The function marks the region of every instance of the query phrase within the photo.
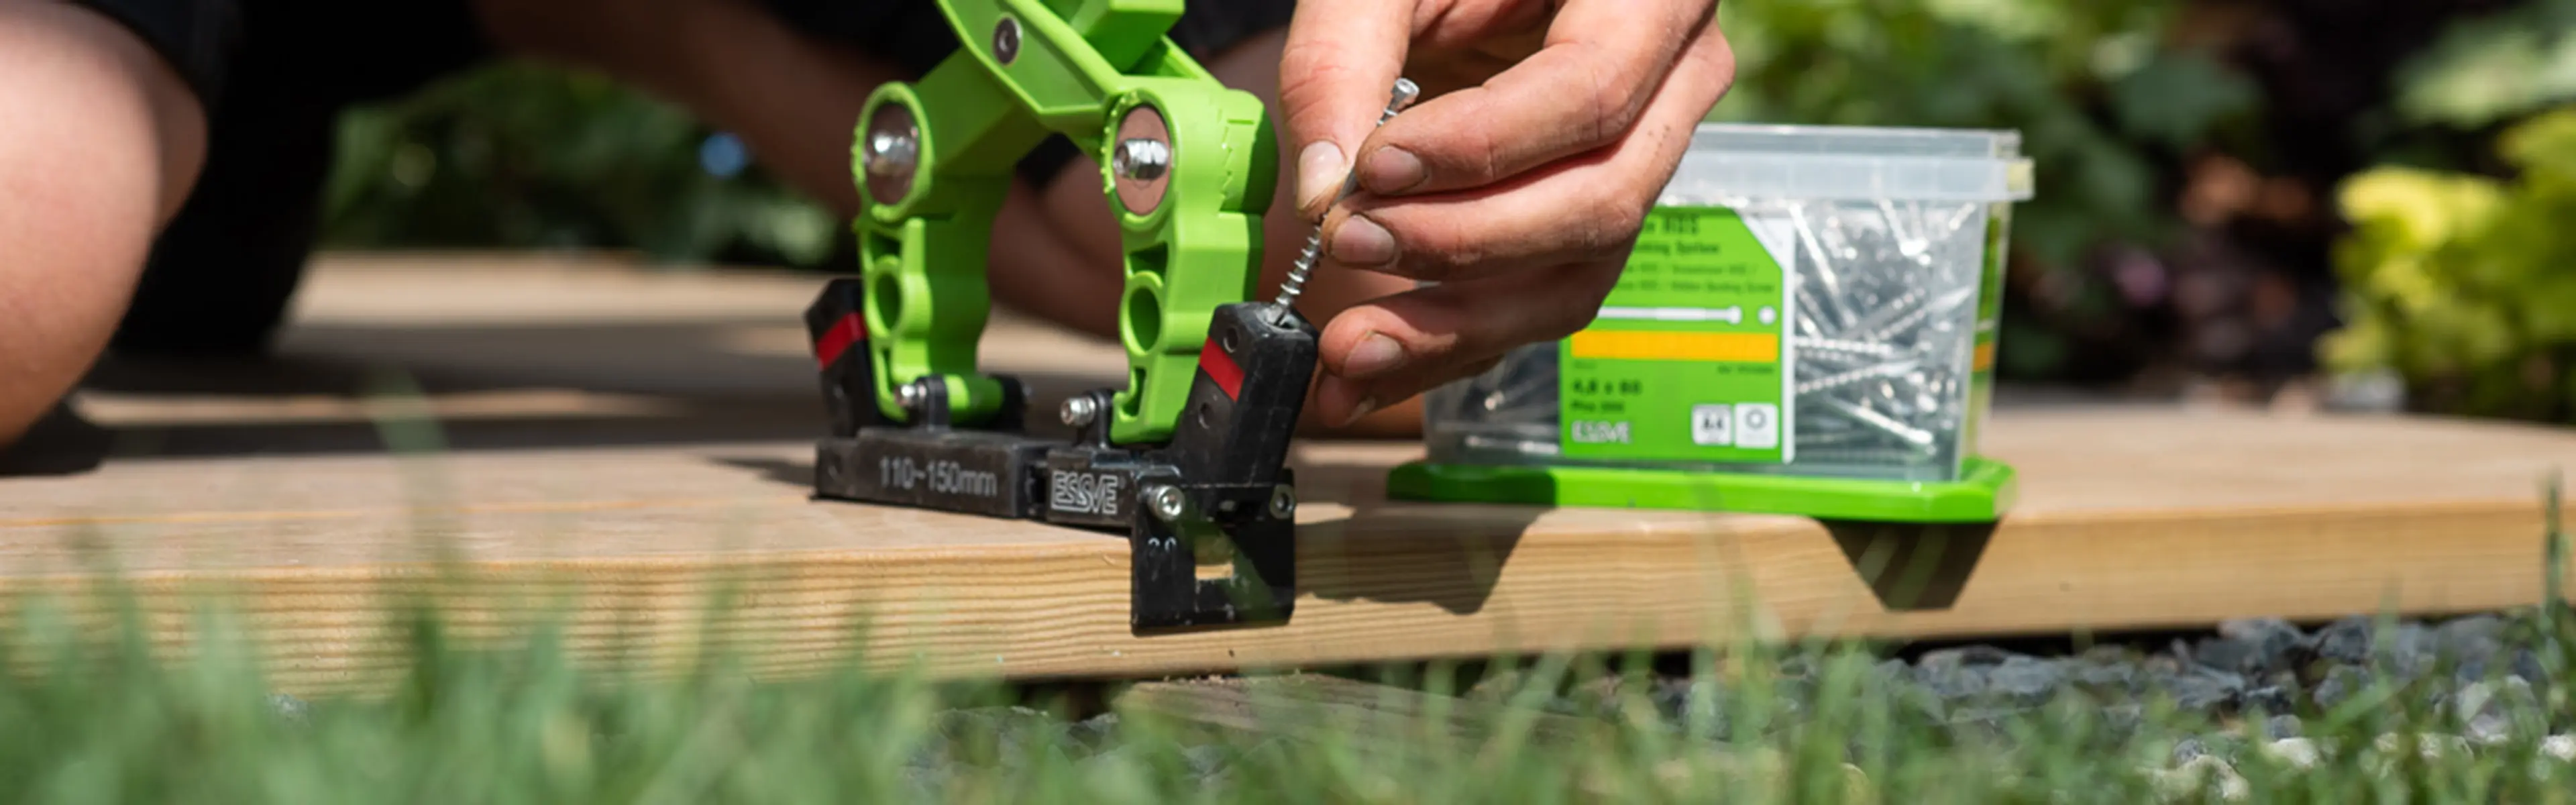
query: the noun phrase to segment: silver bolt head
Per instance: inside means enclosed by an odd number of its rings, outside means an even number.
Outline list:
[[[1296,495],[1292,487],[1283,484],[1275,487],[1268,505],[1269,514],[1276,519],[1287,519],[1294,515],[1297,504]]]
[[[1078,396],[1067,399],[1060,408],[1060,418],[1064,425],[1079,427],[1087,425],[1094,421],[1098,413],[1095,401],[1090,396]]]
[[[922,379],[900,385],[896,390],[899,402],[907,408],[914,407],[920,404],[925,393],[921,385]]]
[[[1170,149],[1168,144],[1158,140],[1141,138],[1123,140],[1112,153],[1112,168],[1120,176],[1139,181],[1151,181],[1162,177],[1168,169],[1170,161]]]
[[[1181,516],[1186,502],[1183,493],[1176,487],[1158,485],[1147,492],[1147,502],[1153,512],[1159,518],[1167,521],[1178,520]]]
[[[871,115],[861,142],[861,166],[865,173],[862,184],[872,200],[879,204],[890,205],[899,203],[909,194],[921,161],[922,147],[919,128],[909,107],[899,103],[888,102],[876,109]]]
[[[870,133],[864,165],[871,174],[889,176],[914,168],[918,161],[919,144],[917,134],[912,131],[879,131]]]

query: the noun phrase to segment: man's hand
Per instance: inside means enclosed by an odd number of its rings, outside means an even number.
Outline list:
[[[1346,422],[1449,381],[1482,372],[1516,346],[1565,337],[1589,323],[1617,279],[1643,221],[1688,146],[1693,129],[1732,84],[1735,59],[1714,21],[1715,0],[1303,0],[1281,58],[1280,102],[1298,163],[1295,199],[1307,221],[1323,215],[1326,255],[1345,266],[1440,283],[1352,306],[1325,323],[1315,413],[1328,422]],[[1421,84],[1425,99],[1381,128],[1374,127],[1400,74]],[[1355,164],[1362,191],[1326,212]]]

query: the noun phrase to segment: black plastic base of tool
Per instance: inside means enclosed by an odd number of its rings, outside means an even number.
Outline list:
[[[835,282],[809,312],[836,434],[817,444],[815,488],[819,497],[1126,532],[1131,545],[1131,626],[1138,631],[1285,622],[1292,614],[1296,594],[1293,472],[1283,465],[1316,357],[1316,331],[1306,320],[1257,302],[1218,308],[1182,417],[1169,443],[1142,447],[1115,446],[1107,439],[1113,392],[1089,391],[1075,407],[1088,412],[1072,441],[1028,436],[1017,428],[1025,398],[1016,381],[999,377],[1010,391],[1000,423],[978,429],[950,425],[941,382],[920,383],[910,397],[911,426],[884,422],[855,390],[867,364],[863,341],[852,347],[847,321],[858,309],[855,289]],[[1224,564],[1230,572],[1201,573]]]

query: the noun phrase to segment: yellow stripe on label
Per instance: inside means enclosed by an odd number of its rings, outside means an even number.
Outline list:
[[[1575,333],[1570,340],[1571,357],[1603,359],[1777,363],[1779,356],[1779,336],[1768,333],[1653,332],[1646,331],[1586,331]]]
[[[1986,371],[1993,366],[1995,355],[1995,342],[1990,342],[1974,347],[1972,371],[1977,372]]]

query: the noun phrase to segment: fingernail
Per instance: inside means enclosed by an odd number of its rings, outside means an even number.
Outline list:
[[[1325,202],[1344,180],[1346,169],[1341,151],[1331,141],[1317,141],[1306,147],[1300,154],[1297,191],[1300,210],[1310,215],[1317,213],[1314,208]]]
[[[1352,215],[1339,226],[1330,245],[1330,256],[1344,264],[1356,266],[1377,266],[1392,262],[1396,256],[1396,245],[1389,231],[1362,215]]]
[[[1380,149],[1371,155],[1362,176],[1363,185],[1375,194],[1390,194],[1406,191],[1422,183],[1426,176],[1426,168],[1417,157],[1399,148],[1389,147]]]
[[[1370,414],[1379,406],[1374,396],[1364,397],[1354,405],[1350,413],[1343,417],[1336,427],[1347,427]]]
[[[1405,355],[1401,346],[1394,340],[1381,334],[1372,333],[1354,348],[1344,363],[1343,376],[1355,380],[1362,380],[1370,378],[1395,368],[1404,361]]]

